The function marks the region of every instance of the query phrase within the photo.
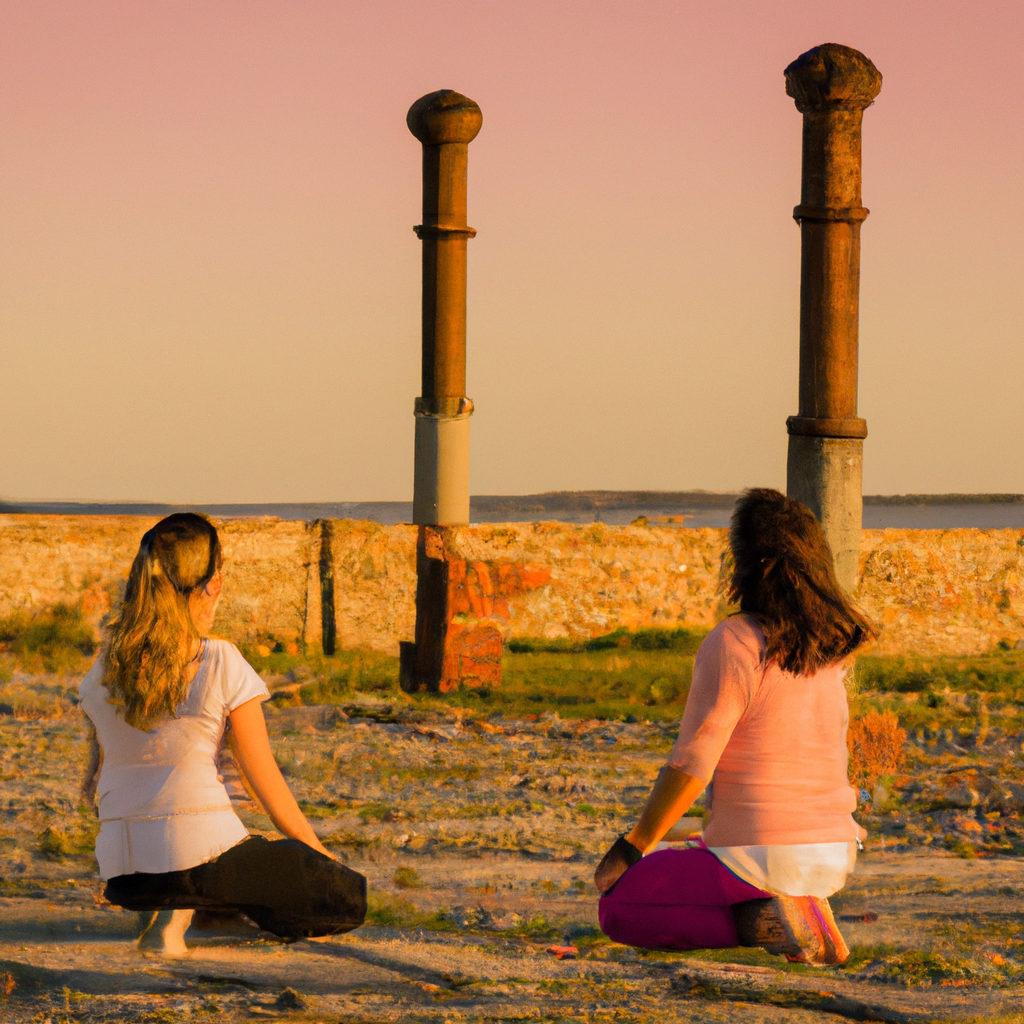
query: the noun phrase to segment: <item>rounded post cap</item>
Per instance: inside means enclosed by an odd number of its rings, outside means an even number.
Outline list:
[[[407,125],[414,136],[424,145],[440,145],[450,143],[468,144],[477,136],[482,124],[482,112],[474,101],[452,90],[445,89],[423,96],[413,104],[407,115]]]
[[[871,60],[855,49],[834,43],[828,43],[815,47],[801,55],[785,69],[786,93],[794,99],[799,112],[834,109],[862,110],[873,103],[881,88],[882,77]]]

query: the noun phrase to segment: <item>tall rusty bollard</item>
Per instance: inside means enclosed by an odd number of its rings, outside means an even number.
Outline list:
[[[802,232],[799,379],[799,414],[787,419],[788,439],[787,493],[808,505],[820,520],[833,552],[839,582],[851,590],[857,581],[862,515],[862,464],[866,422],[857,416],[860,228],[869,211],[861,205],[861,133],[863,113],[880,92],[882,77],[868,57],[851,48],[829,43],[807,51],[785,69],[786,91],[803,115],[802,177],[801,203],[793,212]]]
[[[408,110],[408,128],[422,144],[422,223],[414,228],[422,243],[422,389],[415,405],[415,446],[413,520],[418,527],[415,642],[400,644],[402,688],[409,692],[451,690],[463,684],[500,683],[501,634],[493,624],[454,622],[451,590],[467,564],[452,556],[452,528],[469,523],[469,420],[474,405],[466,395],[466,313],[467,241],[477,233],[467,223],[467,178],[468,146],[480,130],[483,117],[477,103],[450,89],[423,96]]]
[[[467,225],[467,179],[468,145],[479,132],[483,117],[477,103],[449,89],[423,96],[409,109],[407,127],[423,146],[423,192],[422,223],[414,228],[422,243],[422,393],[416,404],[416,430],[414,484],[414,523],[429,525],[467,524],[469,520],[469,418],[474,407],[466,395],[466,321],[467,243],[477,232]]]

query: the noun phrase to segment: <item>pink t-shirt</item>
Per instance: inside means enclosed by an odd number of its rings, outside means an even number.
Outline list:
[[[710,814],[704,829],[704,841],[709,847],[777,845],[847,842],[866,835],[851,816],[858,803],[847,776],[848,705],[841,662],[827,667],[810,676],[796,676],[764,662],[766,643],[761,626],[750,616],[738,615],[721,623],[703,641],[696,657],[692,682],[678,738],[667,763],[701,780],[713,780]]]

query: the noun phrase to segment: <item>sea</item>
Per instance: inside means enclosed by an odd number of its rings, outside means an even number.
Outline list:
[[[470,520],[475,523],[556,521],[574,523],[600,522],[621,526],[643,517],[658,524],[686,527],[727,527],[735,495],[701,495],[698,501],[667,502],[660,496],[656,502],[627,503],[603,498],[588,502],[545,501],[546,495],[495,499],[491,496],[471,500]],[[288,520],[311,520],[323,518],[366,519],[389,525],[412,522],[412,502],[372,502],[224,504],[186,505],[138,502],[79,503],[75,502],[0,502],[0,514],[26,513],[60,515],[123,515],[162,516],[177,511],[198,511],[219,519],[270,516]],[[958,528],[999,529],[1024,529],[1024,501],[999,501],[983,500],[956,502],[939,499],[934,502],[896,503],[890,498],[866,499],[863,511],[863,528],[953,529]],[[557,507],[568,503],[575,507]]]

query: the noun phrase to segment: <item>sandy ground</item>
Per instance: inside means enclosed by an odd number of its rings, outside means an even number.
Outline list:
[[[104,904],[90,851],[95,819],[76,794],[85,754],[85,723],[66,698],[67,682],[19,679],[40,694],[31,717],[0,716],[0,1020],[5,1022],[306,1020],[311,1021],[601,1021],[1024,1020],[1024,840],[1017,836],[1015,810],[934,810],[935,777],[954,769],[994,776],[1021,768],[1019,743],[952,751],[922,738],[895,809],[864,818],[873,835],[847,888],[832,901],[855,955],[844,968],[815,970],[793,966],[755,950],[646,954],[605,941],[597,928],[593,867],[609,841],[631,821],[671,743],[673,729],[641,722],[485,721],[412,704],[364,700],[342,708],[283,708],[268,712],[278,757],[322,838],[370,880],[372,923],[344,937],[286,945],[262,933],[190,936],[191,954],[177,961],[144,956],[135,949],[136,916]],[[560,960],[546,950],[553,945],[576,945],[577,958]],[[266,818],[241,810],[250,828],[268,830]]]

